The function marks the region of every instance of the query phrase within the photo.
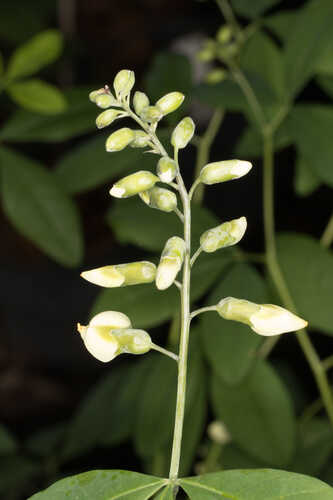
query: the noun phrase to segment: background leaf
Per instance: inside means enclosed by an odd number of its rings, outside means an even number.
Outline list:
[[[213,473],[195,477],[181,479],[180,484],[192,500],[220,500],[224,498],[233,498],[239,500],[278,500],[282,499],[287,500],[331,500],[333,496],[333,491],[331,487],[317,479],[302,475],[280,470],[262,469],[257,470],[237,470]]]
[[[40,474],[40,464],[38,462],[22,456],[10,456],[8,457],[0,458],[0,467],[1,471],[0,480],[0,494],[7,498],[10,494],[14,497],[24,490],[26,486],[29,482]]]
[[[288,464],[292,458],[295,448],[296,429],[292,405],[287,390],[273,368],[267,363],[262,361],[257,363],[251,372],[242,383],[235,386],[227,386],[217,374],[213,378],[212,392],[213,404],[217,418],[224,422],[232,437],[235,444],[255,458],[280,467]]]
[[[333,106],[324,105],[297,105],[292,110],[288,119],[288,123],[290,134],[297,146],[304,160],[319,178],[328,185],[333,186],[333,165],[332,161],[333,151],[333,145],[330,131],[333,126]]]
[[[295,18],[292,29],[288,38],[286,46],[286,70],[287,86],[291,99],[296,95],[313,75],[321,55],[326,49],[332,38],[332,32],[330,28],[330,20],[333,15],[333,3],[329,0],[311,0]]]
[[[307,196],[311,194],[321,185],[321,181],[318,176],[300,156],[298,156],[296,162],[295,167],[294,186],[296,193],[300,196]]]
[[[16,441],[14,437],[8,430],[4,425],[0,424],[0,456],[2,455],[6,455],[14,453],[17,449],[17,445]]]
[[[9,63],[7,74],[6,76],[11,80],[28,76],[37,72],[43,67],[53,62],[58,58],[62,51],[63,45],[63,39],[62,35],[58,30],[50,29],[36,35],[30,40],[15,51]]]
[[[165,480],[158,478],[134,472],[119,470],[97,470],[83,473],[63,479],[55,483],[45,490],[30,497],[30,500],[63,500],[65,495],[66,500],[85,500],[89,498],[96,500],[104,500],[107,498],[121,498],[125,500],[146,500],[163,486]]]
[[[245,129],[243,133],[240,137],[234,149],[234,154],[238,156],[243,158],[256,157],[261,157],[263,150],[263,142],[258,130],[253,127],[249,125]],[[283,149],[291,144],[292,140],[290,137],[289,127],[286,120],[284,121],[277,130],[275,135],[274,148],[276,152]]]
[[[2,176],[2,182],[1,186],[4,211],[16,229],[34,243],[51,257],[63,265],[68,266],[77,266],[82,258],[83,248],[82,235],[79,217],[76,207],[70,198],[64,193],[51,174],[36,162],[24,156],[3,147],[0,151],[0,165]]]
[[[333,311],[331,306],[333,293],[333,257],[330,251],[322,247],[319,242],[310,236],[293,233],[286,233],[278,236],[277,243],[279,261],[289,289],[294,300],[300,315],[308,320],[310,328],[317,328],[328,334],[333,334]]]
[[[226,384],[238,384],[247,374],[256,359],[256,351],[261,342],[261,338],[250,330],[247,326],[237,322],[224,320],[215,312],[201,314],[200,324],[202,340],[206,355],[213,369]],[[229,272],[207,298],[206,305],[217,304],[223,297],[230,296],[251,300],[261,303],[268,303],[268,295],[265,283],[257,271],[253,268],[245,264],[238,264],[233,266]]]
[[[76,136],[96,129],[95,120],[98,112],[95,107],[88,99],[89,88],[76,88],[64,92],[65,98],[68,104],[67,110],[60,114],[48,116],[44,116],[21,110],[14,113],[2,128],[0,132],[0,139],[15,142],[60,142]]]
[[[63,112],[67,105],[66,101],[63,95],[55,86],[38,79],[30,79],[23,82],[13,83],[7,89],[10,95],[15,102],[24,108],[38,113],[55,114]]]
[[[231,0],[231,3],[236,12],[240,15],[251,18],[255,18],[261,14],[265,11],[271,8],[280,2],[282,0],[252,0],[249,4],[248,0]]]

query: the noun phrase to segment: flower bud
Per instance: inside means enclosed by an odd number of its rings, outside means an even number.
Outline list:
[[[113,85],[115,90],[116,96],[121,99],[127,97],[129,94],[134,85],[135,81],[135,76],[133,71],[127,70],[123,70],[119,71],[114,79]]]
[[[108,138],[106,142],[106,152],[114,152],[123,150],[124,148],[132,142],[135,136],[134,132],[128,128],[121,128],[111,134]]]
[[[209,185],[217,183],[225,182],[230,180],[237,179],[245,175],[249,172],[252,167],[251,163],[247,161],[237,160],[227,160],[223,161],[210,163],[203,167],[200,174],[199,178],[202,183]]]
[[[171,143],[176,149],[180,149],[185,148],[192,138],[195,130],[195,125],[193,121],[190,117],[186,117],[181,120],[172,133],[171,139]]]
[[[202,62],[208,62],[214,59],[215,55],[216,44],[215,40],[210,39],[206,39],[208,40],[205,40],[202,47],[196,55],[197,59]]]
[[[270,336],[299,330],[306,327],[308,323],[306,321],[285,309],[277,305],[267,304],[259,305],[246,300],[229,297],[221,300],[217,305],[217,312],[225,319],[238,321],[248,325],[257,333],[264,336]]]
[[[165,183],[169,183],[173,181],[176,176],[177,172],[177,165],[175,161],[168,157],[161,157],[157,165],[157,174],[160,180]]]
[[[150,103],[149,100],[148,96],[144,93],[139,91],[136,91],[133,98],[133,104],[136,114],[140,115],[144,108],[148,107]]]
[[[156,102],[156,106],[161,110],[164,116],[174,111],[180,107],[185,97],[183,93],[177,92],[172,92],[167,94],[161,98]]]
[[[216,35],[216,37],[217,41],[223,44],[227,43],[231,40],[232,36],[232,30],[230,26],[228,25],[225,25],[221,26]]]
[[[207,431],[209,437],[212,441],[217,443],[221,445],[224,445],[231,441],[231,436],[224,423],[220,421],[214,421],[209,424]]]
[[[110,191],[110,195],[119,198],[127,198],[134,195],[152,188],[159,179],[154,174],[149,171],[140,171],[133,174],[127,176],[115,183]]]
[[[157,269],[156,278],[156,285],[159,290],[164,290],[171,286],[175,279],[178,273],[181,268],[184,258],[185,250],[185,243],[183,239],[179,237],[175,236],[168,239],[163,250],[161,257],[160,262]]]
[[[105,93],[96,96],[95,101],[96,105],[101,108],[104,109],[108,108],[114,105],[115,101],[114,97],[111,95],[107,93]]]
[[[121,352],[133,354],[144,354],[150,350],[152,345],[151,338],[147,332],[143,330],[135,329],[121,329],[117,330],[113,330],[112,333],[117,340],[120,345]]]
[[[221,68],[217,68],[207,73],[205,77],[205,82],[209,84],[214,84],[212,85],[219,83],[225,79],[227,75],[227,71]]]
[[[112,332],[115,328],[118,332],[121,329],[127,329],[131,327],[130,319],[123,313],[115,311],[105,311],[94,316],[90,321],[88,326],[83,326],[79,324],[77,327],[87,349],[94,357],[103,362],[108,362],[115,358],[120,352],[120,344]]]
[[[117,110],[111,109],[109,109],[99,114],[96,120],[96,127],[100,129],[106,127],[112,123],[118,116],[118,115],[122,112]]]
[[[89,100],[94,103],[96,102],[96,99],[99,95],[104,94],[105,94],[105,88],[101,88],[97,90],[95,90],[89,93]]]
[[[134,134],[134,138],[132,142],[130,143],[130,147],[135,148],[142,148],[147,146],[150,140],[150,136],[142,130],[133,130]]]
[[[231,246],[237,244],[241,240],[245,233],[247,225],[246,217],[241,217],[241,218],[226,222],[216,227],[206,231],[202,234],[200,240],[200,244],[203,250],[208,253],[213,252],[219,249]]]
[[[159,121],[163,116],[163,114],[159,107],[155,106],[147,106],[141,111],[140,116],[145,122],[151,123],[155,123]]]
[[[132,263],[113,265],[115,266],[105,266],[80,273],[83,278],[92,283],[104,287],[109,288],[148,283],[154,281],[156,274],[156,266],[152,263],[148,261],[141,261]]]
[[[177,198],[175,194],[171,191],[167,189],[161,188],[155,186],[149,190],[139,194],[142,200],[148,205],[153,208],[158,209],[165,212],[170,212],[174,211],[177,206]]]

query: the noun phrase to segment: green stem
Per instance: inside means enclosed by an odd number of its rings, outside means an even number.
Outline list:
[[[209,155],[212,144],[216,136],[224,117],[225,112],[221,109],[219,109],[214,112],[207,128],[203,136],[199,138],[198,151],[195,170],[194,178],[197,179],[200,173],[202,168],[208,163],[209,159]],[[197,188],[193,196],[193,202],[201,203],[203,198],[205,184],[199,183],[194,187],[198,187]],[[190,195],[191,198],[194,188]]]
[[[321,238],[320,242],[325,248],[329,248],[333,241],[333,212],[326,227]]]
[[[215,305],[211,306],[209,306],[203,307],[193,311],[190,316],[191,321],[195,316],[196,316],[202,313],[207,312],[213,311],[216,312],[217,308],[217,306]]]
[[[190,263],[191,267],[192,267],[197,259],[201,253],[202,252],[202,248],[200,245],[199,247],[196,251],[191,258]]]
[[[188,353],[190,318],[190,285],[191,271],[190,264],[191,242],[191,210],[189,197],[178,168],[177,181],[183,205],[185,253],[183,267],[183,274],[181,294],[181,328],[179,353],[178,374],[177,391],[176,410],[172,450],[169,476],[170,480],[175,482],[178,477],[180,460],[183,425],[185,412],[186,390],[187,361]],[[175,154],[175,158],[178,167],[178,151],[176,149]]]
[[[237,38],[241,41],[243,40],[243,34],[231,7],[230,6],[229,2],[226,0],[216,0],[216,2],[221,11],[221,12],[227,23],[228,24],[232,27],[235,34]]]
[[[174,359],[177,363],[179,359],[177,355],[174,353],[164,348],[153,343],[151,344],[151,348],[173,359]]]

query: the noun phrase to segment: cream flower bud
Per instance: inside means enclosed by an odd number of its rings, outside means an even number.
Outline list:
[[[171,139],[171,143],[176,149],[180,149],[185,148],[192,138],[195,130],[195,125],[193,121],[190,117],[186,117],[181,120],[172,133]]]
[[[238,321],[247,324],[257,333],[264,336],[271,336],[299,330],[306,327],[308,323],[306,321],[285,309],[277,305],[267,304],[259,305],[246,300],[229,297],[221,300],[217,305],[217,311],[223,318]]]
[[[155,106],[147,106],[141,111],[140,115],[143,120],[148,123],[155,123],[159,121],[163,116],[163,114],[159,107]]]
[[[212,70],[205,75],[205,82],[209,84],[215,85],[215,84],[219,83],[225,79],[227,75],[227,71],[221,68],[217,68]]]
[[[209,424],[207,431],[209,437],[212,441],[217,443],[221,445],[224,445],[231,441],[231,436],[224,423],[220,421],[214,421]]]
[[[245,217],[241,217],[241,218],[226,222],[214,228],[208,230],[202,234],[200,240],[200,244],[203,250],[208,253],[213,252],[221,248],[228,247],[237,244],[241,240],[245,233],[247,226],[247,222]]]
[[[209,185],[217,183],[225,182],[230,180],[237,179],[245,175],[249,172],[252,167],[251,163],[247,161],[237,160],[228,160],[224,161],[210,163],[203,167],[203,169],[201,170],[199,178],[202,183]]]
[[[166,115],[174,111],[179,108],[184,100],[185,97],[183,93],[177,92],[170,92],[161,98],[156,102],[156,106],[162,111],[163,115]]]
[[[157,174],[161,181],[165,183],[169,183],[173,181],[176,176],[177,172],[177,166],[175,161],[168,157],[161,157],[157,165]]]
[[[168,239],[163,250],[161,257],[160,262],[157,269],[156,278],[156,285],[159,290],[164,290],[171,286],[181,268],[184,259],[185,249],[185,243],[183,239],[179,237],[175,236]]]
[[[136,91],[133,98],[133,104],[136,114],[140,115],[144,108],[148,107],[150,103],[149,100],[148,96],[144,93],[139,91]]]
[[[175,194],[171,191],[167,189],[161,188],[155,186],[149,190],[139,194],[142,200],[148,205],[153,208],[161,210],[161,211],[170,212],[174,211],[177,206],[177,198]]]
[[[130,328],[131,324],[130,319],[123,313],[115,311],[105,311],[94,316],[90,321],[88,326],[83,326],[78,323],[78,331],[79,331],[87,349],[94,357],[103,362],[108,362],[115,358],[121,351],[120,350],[121,345],[111,331],[116,330]]]
[[[133,130],[134,134],[134,138],[132,142],[130,143],[130,147],[135,148],[142,148],[147,146],[150,140],[150,136],[148,134],[141,130]]]
[[[130,129],[125,127],[118,130],[112,133],[108,138],[106,142],[106,152],[114,152],[123,150],[127,146],[134,140],[135,136],[134,132]]]
[[[108,109],[97,116],[96,121],[96,127],[100,129],[108,126],[118,117],[121,112],[122,111],[112,109]]]
[[[128,329],[113,330],[112,333],[119,343],[121,352],[133,354],[143,354],[147,352],[151,349],[152,343],[151,338],[147,332],[143,330],[136,329],[132,329],[128,328]]]
[[[99,95],[104,94],[105,94],[105,88],[101,88],[97,90],[95,90],[89,93],[89,100],[94,103],[96,102],[96,99]]]
[[[110,195],[119,198],[126,198],[147,190],[153,187],[155,183],[160,179],[149,171],[140,171],[133,174],[127,176],[115,183],[110,191]]]
[[[95,101],[96,105],[101,108],[104,109],[108,108],[114,105],[115,101],[114,97],[111,95],[107,93],[105,93],[96,96]]]
[[[123,98],[128,96],[135,83],[135,76],[133,71],[127,70],[122,70],[120,71],[119,71],[114,79],[113,85],[115,90],[116,96],[120,98]]]
[[[156,266],[152,263],[148,261],[141,261],[132,263],[113,265],[115,266],[105,266],[80,273],[83,278],[92,283],[103,287],[110,288],[124,286],[147,283],[154,281],[156,274]]]

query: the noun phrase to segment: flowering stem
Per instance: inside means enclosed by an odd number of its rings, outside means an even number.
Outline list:
[[[151,348],[173,359],[174,359],[177,363],[179,359],[177,355],[174,353],[164,348],[153,343],[151,344]]]
[[[176,177],[183,206],[184,222],[184,230],[185,252],[183,267],[183,276],[181,294],[181,327],[179,353],[177,390],[176,410],[174,430],[171,459],[169,477],[172,482],[178,478],[184,417],[185,413],[186,388],[187,363],[189,338],[190,316],[190,282],[191,272],[190,263],[191,241],[191,213],[190,200],[182,178],[178,169],[178,173]],[[178,168],[178,152],[175,149],[175,160]]]
[[[190,316],[191,321],[195,316],[196,316],[202,313],[207,312],[213,311],[216,312],[217,308],[217,306],[215,305],[211,306],[209,306],[203,307],[193,311]]]
[[[333,212],[326,227],[321,238],[320,242],[325,248],[329,248],[332,243],[333,239]]]
[[[191,268],[193,266],[197,258],[198,258],[202,251],[202,247],[200,245],[199,247],[193,255],[190,261]]]

